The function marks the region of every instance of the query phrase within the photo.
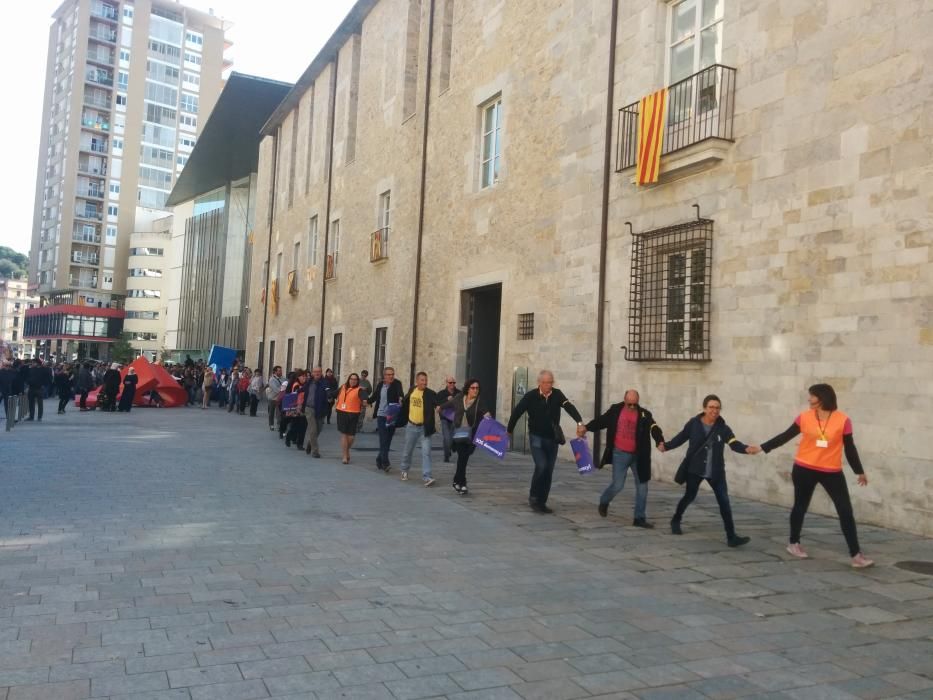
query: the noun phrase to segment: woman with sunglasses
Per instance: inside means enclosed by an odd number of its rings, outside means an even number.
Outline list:
[[[792,470],[792,480],[794,488],[794,503],[790,518],[790,534],[787,552],[796,558],[805,559],[809,556],[799,543],[803,522],[816,486],[821,485],[830,497],[838,514],[841,528],[847,543],[853,568],[868,568],[874,563],[862,554],[847,484],[842,468],[843,453],[857,477],[858,485],[865,487],[868,482],[854,442],[852,426],[849,416],[838,410],[836,393],[830,384],[816,384],[808,388],[809,410],[800,414],[786,431],[762,444],[760,449],[767,453],[781,446],[797,436],[801,436]]]
[[[453,429],[452,448],[457,457],[457,465],[452,487],[459,495],[464,496],[468,495],[468,490],[466,476],[466,469],[469,458],[475,450],[473,442],[478,425],[483,417],[492,417],[490,413],[480,399],[480,384],[478,380],[472,379],[465,383],[464,393],[453,396],[437,407],[438,413],[451,408],[454,414],[452,423]]]
[[[350,459],[350,451],[360,422],[359,418],[363,409],[367,402],[362,398],[359,375],[354,372],[349,375],[345,384],[341,386],[336,396],[337,428],[341,435],[342,459],[342,464],[348,464]]]

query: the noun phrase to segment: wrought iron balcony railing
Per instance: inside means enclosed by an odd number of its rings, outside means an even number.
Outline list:
[[[736,69],[716,63],[668,87],[666,116],[662,138],[662,157],[711,138],[733,142],[733,124]],[[621,108],[618,112],[617,133],[616,172],[636,166],[638,139],[639,101]]]

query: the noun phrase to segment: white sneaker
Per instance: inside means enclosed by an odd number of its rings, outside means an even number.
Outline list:
[[[401,481],[407,481],[408,479],[408,475],[407,471],[402,471],[401,474]]]
[[[424,480],[424,484],[423,484],[426,488],[431,486],[437,481],[433,478],[428,478]]]
[[[791,543],[786,546],[786,551],[793,556],[800,559],[805,559],[809,558],[809,556],[799,543]]]
[[[873,566],[874,562],[871,560],[865,557],[862,553],[858,553],[855,557],[852,558],[852,567],[857,569],[866,568]]]

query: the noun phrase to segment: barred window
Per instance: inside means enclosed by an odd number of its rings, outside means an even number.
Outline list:
[[[530,340],[534,338],[534,313],[523,313],[518,314],[517,337],[518,340]]]
[[[699,219],[688,223],[641,233],[634,235],[629,317],[629,345],[626,349],[626,359],[637,361],[663,360],[690,361],[710,361],[710,293],[713,220]]]

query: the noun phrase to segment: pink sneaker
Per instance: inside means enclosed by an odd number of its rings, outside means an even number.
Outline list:
[[[874,565],[874,561],[867,558],[861,553],[859,553],[851,559],[851,563],[852,567],[858,569],[867,568]]]
[[[799,543],[791,543],[786,546],[786,551],[793,556],[800,559],[805,559],[810,558],[808,554],[802,547]]]

